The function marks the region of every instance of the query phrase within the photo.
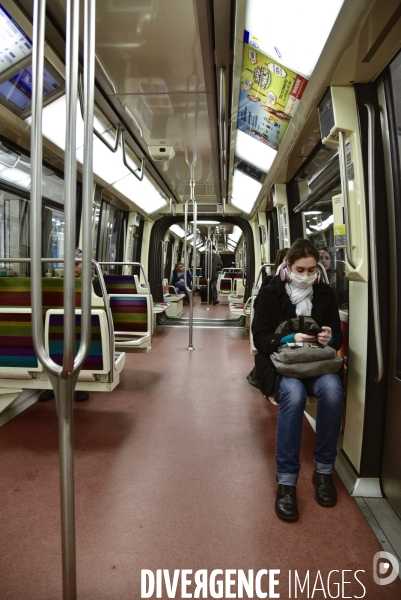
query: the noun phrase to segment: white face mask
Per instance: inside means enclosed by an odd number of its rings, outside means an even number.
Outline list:
[[[316,279],[316,274],[314,274],[310,276],[301,276],[291,271],[290,276],[290,281],[297,287],[302,288],[306,288],[312,286]]]

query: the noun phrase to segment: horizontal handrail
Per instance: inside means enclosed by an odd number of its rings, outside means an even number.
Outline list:
[[[134,170],[130,167],[126,159],[125,145],[124,130],[125,129],[121,128],[121,133],[122,151],[123,163],[125,166],[130,172],[132,174],[140,181],[144,180],[143,179],[145,168],[145,164],[146,160],[144,156],[142,157],[141,166]],[[141,171],[141,175],[137,175],[137,171]]]
[[[274,267],[275,263],[263,263],[259,269],[258,275],[255,283],[255,287],[258,285],[259,279],[262,272],[264,268],[269,267]]]
[[[126,158],[125,143],[124,132],[125,130],[121,123],[118,123],[116,127],[116,135],[113,147],[93,126],[93,132],[100,141],[113,153],[117,151],[119,142],[121,137],[122,154],[123,164],[139,181],[143,181],[146,160],[144,155],[141,160],[141,166],[134,170],[129,165]],[[82,75],[80,75],[78,85],[78,95],[82,118],[83,116],[83,92]],[[141,171],[141,175],[137,175],[137,171]],[[132,148],[128,146],[131,150],[133,152]]]

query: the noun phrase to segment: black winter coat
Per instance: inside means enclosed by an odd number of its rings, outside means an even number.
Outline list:
[[[274,390],[277,373],[270,359],[270,355],[278,350],[282,334],[274,334],[280,322],[296,317],[295,307],[291,303],[285,289],[285,282],[281,281],[280,276],[275,276],[268,286],[260,289],[258,306],[253,325],[253,340],[258,353],[255,357],[256,372],[262,393],[266,396],[271,395]],[[333,288],[321,281],[313,287],[312,310],[311,316],[319,326],[327,326],[331,328],[334,340],[331,346],[337,350],[342,346],[343,339],[337,303]]]

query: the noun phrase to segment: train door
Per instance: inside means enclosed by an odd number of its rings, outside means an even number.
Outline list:
[[[378,93],[381,116],[381,130],[383,142],[387,198],[389,217],[390,268],[391,274],[389,290],[390,302],[390,320],[389,353],[387,380],[387,398],[381,483],[383,492],[396,512],[401,518],[401,447],[400,443],[401,427],[401,320],[400,316],[401,306],[401,148],[401,52],[391,63],[378,83]]]

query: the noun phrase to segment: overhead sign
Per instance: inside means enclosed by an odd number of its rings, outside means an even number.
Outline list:
[[[0,73],[17,63],[23,58],[31,54],[32,52],[32,42],[1,4],[0,5]]]
[[[237,128],[258,141],[276,150],[278,149],[307,84],[307,80],[273,59],[245,43],[241,81]]]

